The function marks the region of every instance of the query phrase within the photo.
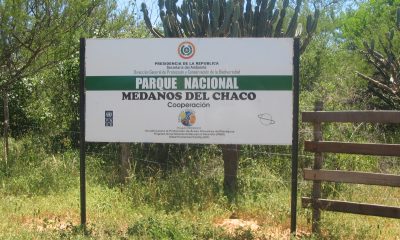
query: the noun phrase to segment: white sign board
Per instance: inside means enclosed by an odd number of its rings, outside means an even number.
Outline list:
[[[135,142],[170,143],[241,144],[291,145],[292,141],[293,59],[293,39],[239,38],[205,38],[201,39],[86,39],[85,71],[86,123],[86,142]]]

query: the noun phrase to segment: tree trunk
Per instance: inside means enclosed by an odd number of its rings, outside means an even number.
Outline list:
[[[6,166],[6,169],[8,166],[9,146],[9,138],[8,140],[9,134],[9,103],[8,92],[6,89],[3,94],[4,113],[4,135],[3,133],[4,141],[4,158]]]
[[[222,150],[224,165],[224,183],[223,181],[224,194],[228,197],[229,201],[232,201],[236,199],[237,189],[237,177],[239,158],[239,145],[222,145]]]
[[[128,182],[129,173],[130,167],[131,169],[130,158],[130,154],[129,143],[121,143],[120,146],[121,150],[120,167],[120,182],[123,183],[123,184]]]

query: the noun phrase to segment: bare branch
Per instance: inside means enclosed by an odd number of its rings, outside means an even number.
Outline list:
[[[377,87],[387,92],[389,92],[393,94],[394,95],[398,94],[398,91],[395,90],[384,84],[379,81],[365,75],[357,71],[356,74],[362,78],[370,82],[376,86]]]

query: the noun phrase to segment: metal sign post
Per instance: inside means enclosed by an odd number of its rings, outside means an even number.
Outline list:
[[[300,58],[299,60],[300,52],[300,39],[295,37],[294,42],[293,71],[293,118],[292,149],[292,163],[291,196],[291,233],[296,233],[297,215],[297,191],[298,183],[297,179],[298,171],[298,140],[299,108],[299,66]]]
[[[80,41],[80,192],[81,214],[81,225],[86,225],[86,183],[85,168],[86,170],[85,161],[86,156],[85,145],[85,85],[84,81],[85,75],[85,45],[86,41],[83,37]]]

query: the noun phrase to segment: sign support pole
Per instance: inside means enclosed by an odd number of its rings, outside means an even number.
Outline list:
[[[81,225],[86,227],[86,177],[85,168],[86,170],[85,162],[86,158],[85,145],[85,85],[84,81],[85,75],[85,39],[81,37],[80,42],[80,196],[81,218]]]
[[[297,210],[297,195],[298,181],[297,177],[298,173],[298,135],[299,113],[299,66],[300,58],[299,60],[300,52],[300,38],[294,38],[294,42],[293,71],[293,122],[292,145],[292,159],[291,194],[291,226],[290,230],[291,234],[296,234]]]

